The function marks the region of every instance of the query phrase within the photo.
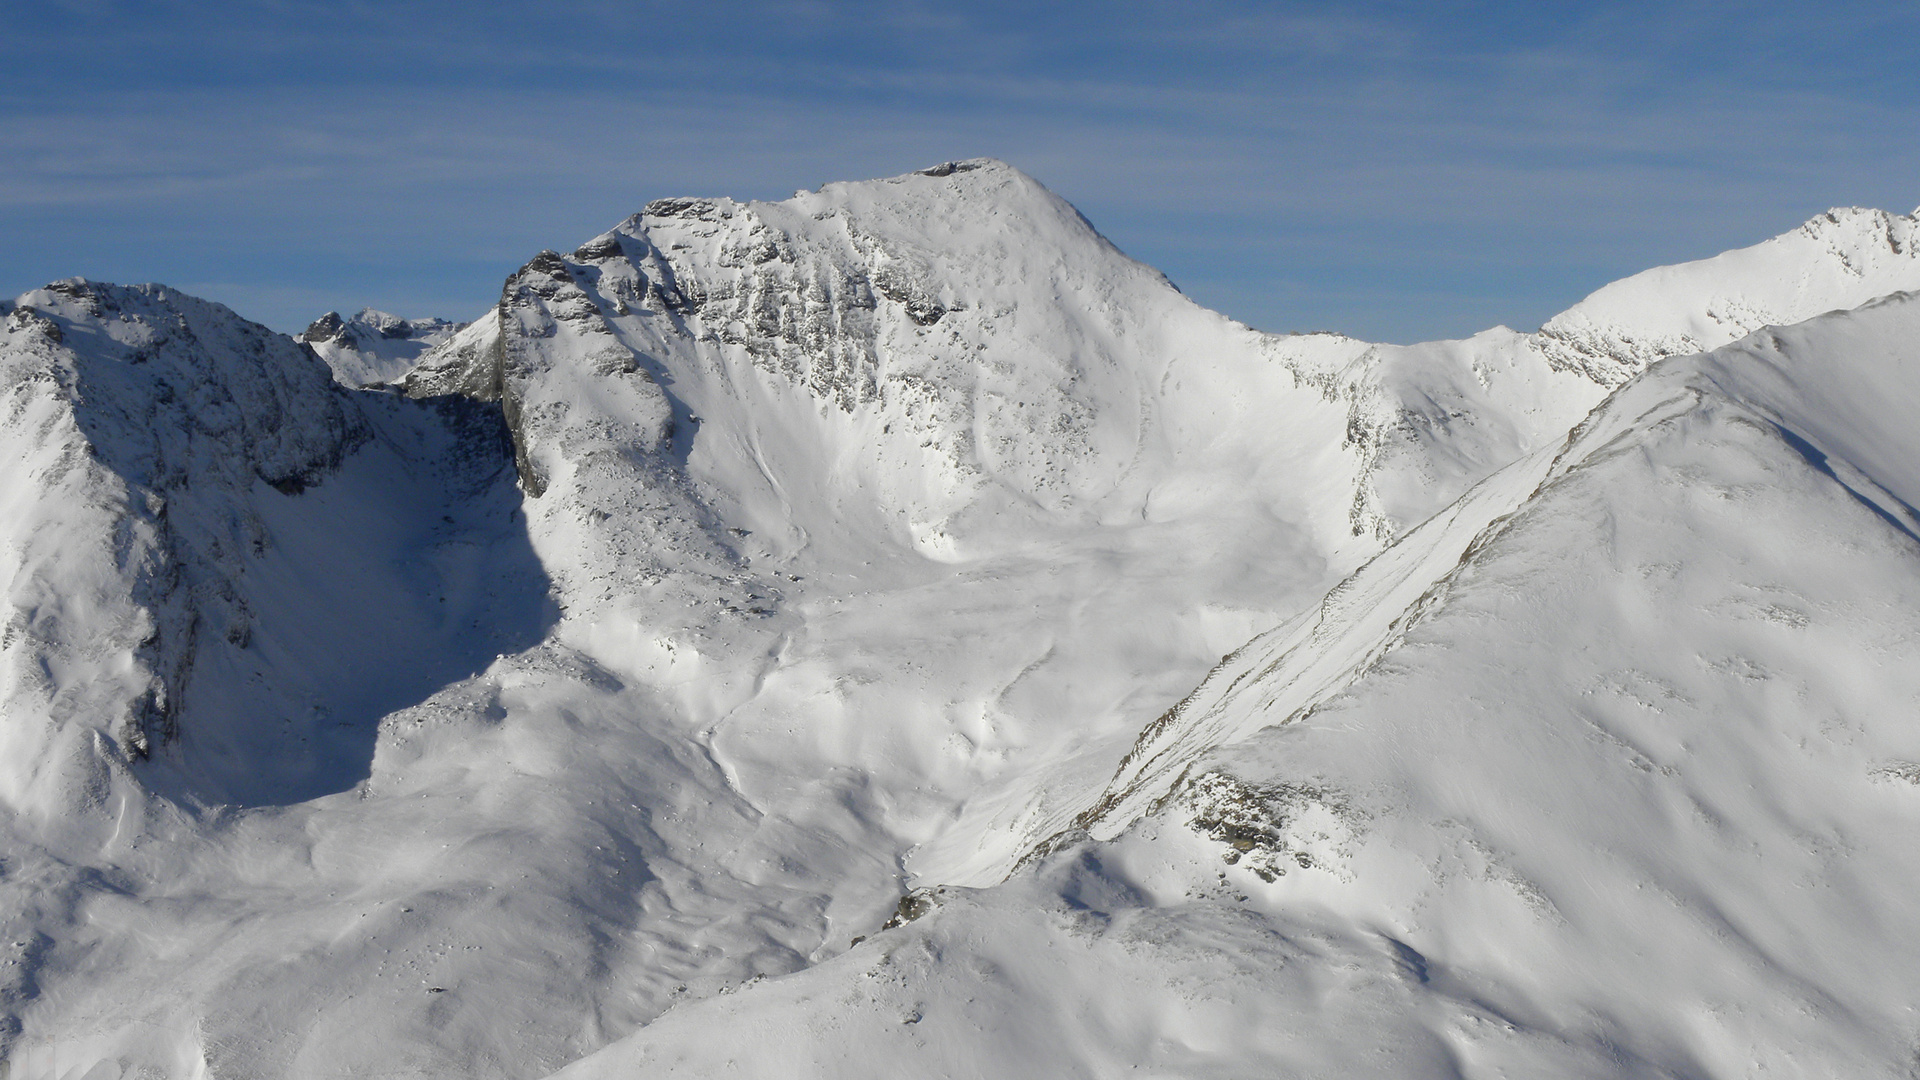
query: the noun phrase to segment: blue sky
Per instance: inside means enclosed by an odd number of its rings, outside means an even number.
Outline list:
[[[212,3],[56,1],[9,6],[0,57],[0,292],[11,294],[62,276],[167,282],[289,331],[330,307],[470,318],[488,306],[504,277],[542,247],[570,248],[659,196],[688,193],[774,199],[827,181],[889,175],[949,159],[985,155],[1012,161],[1072,201],[1125,251],[1163,270],[1198,300],[1267,330],[1335,329],[1391,342],[1464,335],[1499,322],[1526,329],[1619,275],[1759,241],[1836,204],[1911,210],[1920,202],[1920,8],[1906,4],[1628,4],[890,3]]]

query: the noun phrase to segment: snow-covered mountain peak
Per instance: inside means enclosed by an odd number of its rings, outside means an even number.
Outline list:
[[[792,796],[781,771],[803,759],[899,808],[870,821],[912,847],[987,785],[1018,784],[975,803],[952,845],[923,844],[927,873],[990,877],[1002,871],[1068,792],[1098,775],[1042,778],[1012,764],[1032,748],[1078,741],[1098,761],[1108,740],[1165,706],[1163,684],[1203,672],[1238,634],[1306,600],[1375,547],[1346,523],[1360,459],[1342,444],[1348,410],[1279,353],[1278,341],[1193,305],[1158,274],[1117,252],[1065,202],[1010,166],[978,163],[886,180],[833,185],[777,203],[667,199],[566,255],[544,251],[508,280],[496,309],[429,354],[404,379],[408,392],[499,399],[515,432],[533,539],[568,606],[560,636],[610,670],[642,682],[706,671],[694,715],[720,717],[714,740],[750,797],[776,807]],[[1045,613],[972,658],[928,674],[912,654],[958,646],[943,611],[1053,598]],[[980,728],[963,737],[907,687],[932,678],[941,700],[981,702]],[[939,645],[888,629],[906,611]],[[1157,657],[1116,674],[1114,655]],[[1167,636],[1167,625],[1205,627],[1189,641]],[[1285,550],[1279,574],[1252,567]],[[720,686],[760,687],[738,701]],[[1062,705],[1097,685],[1096,699]],[[764,651],[784,656],[768,675]],[[824,699],[806,688],[843,686]]]
[[[100,457],[139,483],[185,483],[187,475],[212,470],[224,482],[245,483],[252,475],[287,490],[304,487],[332,467],[361,434],[319,366],[300,358],[291,343],[217,305],[155,285],[124,287],[71,278],[24,294],[15,301],[9,327],[37,328],[43,340],[60,348],[45,352],[31,348],[31,334],[17,342],[25,347],[16,363],[33,364],[64,381],[77,416]]]
[[[930,555],[958,543],[970,514],[1076,515],[1114,494],[1162,420],[1158,398],[1174,355],[1258,357],[1262,337],[1189,303],[1157,273],[1117,252],[1068,204],[1010,165],[980,160],[879,181],[832,184],[775,204],[706,199],[664,199],[568,256],[545,252],[509,283],[509,322],[534,305],[546,310],[558,339],[547,343],[544,321],[526,338],[540,372],[633,366],[667,378],[683,422],[708,424],[747,439],[799,440],[808,446],[749,467],[752,486],[809,486],[821,478],[781,475],[788,464],[836,459],[884,524]],[[491,328],[477,328],[426,357],[407,382],[417,392],[487,385]],[[510,401],[533,376],[507,365],[504,394]],[[578,334],[569,352],[556,342]]]
[[[19,617],[5,638],[17,661],[13,678],[0,687],[11,709],[33,713],[43,725],[10,724],[1,759],[37,771],[0,775],[0,796],[40,807],[69,805],[75,794],[26,791],[71,767],[98,777],[151,756],[147,783],[185,798],[247,803],[352,786],[370,727],[384,712],[407,702],[412,681],[472,662],[435,655],[432,630],[415,623],[411,643],[383,648],[404,669],[332,681],[323,672],[370,659],[345,633],[346,619],[337,606],[371,586],[390,614],[405,610],[433,587],[424,567],[384,564],[420,542],[419,530],[453,534],[466,528],[457,510],[481,498],[504,462],[497,414],[490,421],[465,402],[414,405],[394,397],[350,394],[339,387],[309,349],[216,305],[158,285],[127,287],[70,279],[22,295],[10,308],[0,352],[16,423],[5,428],[26,466],[6,491],[14,509],[4,526]],[[354,632],[358,642],[388,636],[365,627]],[[84,741],[97,731],[108,740],[90,749]]]
[[[340,397],[325,369],[290,341],[219,306],[155,285],[123,287],[70,278],[24,294],[11,304],[0,352],[13,422],[4,429],[19,468],[6,492],[13,508],[4,525],[16,616],[4,638],[16,664],[1,690],[10,714],[29,718],[4,726],[0,802],[41,807],[69,806],[81,796],[76,775],[106,783],[103,768],[143,756],[177,734],[183,687],[198,635],[216,633],[243,640],[251,622],[236,592],[217,585],[230,571],[213,567],[264,549],[269,533],[246,504],[256,485],[288,497],[317,484],[370,435],[364,419]],[[108,740],[96,750],[85,743],[95,731]]]
[[[344,385],[358,387],[394,382],[415,364],[425,351],[449,338],[465,325],[438,318],[404,318],[368,307],[348,319],[331,310],[315,320],[297,337],[320,356]]]

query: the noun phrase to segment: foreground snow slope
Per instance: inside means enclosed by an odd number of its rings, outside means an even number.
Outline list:
[[[0,347],[19,406],[5,433],[28,466],[7,478],[16,632],[3,647],[8,816],[0,824],[0,1054],[19,1078],[118,1070],[172,1076],[540,1076],[659,1019],[659,1036],[867,964],[870,935],[912,885],[994,887],[1035,847],[1056,853],[1000,891],[962,893],[910,934],[960,934],[1020,973],[966,1015],[1060,1026],[1019,985],[1093,995],[1154,940],[1184,941],[1154,978],[1211,979],[1208,948],[1289,965],[1247,1014],[1270,1029],[1336,977],[1342,1002],[1288,1054],[1332,1063],[1357,1033],[1389,1030],[1410,1061],[1438,1054],[1428,997],[1393,980],[1416,962],[1347,915],[1190,907],[1100,870],[1157,828],[1178,891],[1219,887],[1216,843],[1167,816],[1199,792],[1235,794],[1195,762],[1271,722],[1238,696],[1250,679],[1285,713],[1332,701],[1408,634],[1430,588],[1491,521],[1522,503],[1589,408],[1732,287],[1795,319],[1920,283],[1898,219],[1852,214],[1743,254],[1736,281],[1703,264],[1671,271],[1661,307],[1606,315],[1616,366],[1569,362],[1548,331],[1403,347],[1260,334],[1192,305],[1158,274],[1113,250],[1072,208],[1011,167],[979,160],[762,203],[667,199],[569,254],[543,253],[509,278],[497,307],[425,354],[398,394],[342,390],[318,354],[170,290],[67,283],[20,298]],[[1160,1022],[1206,1032],[1239,1022],[1142,988],[1058,1059],[1065,1069],[1111,1032],[1117,1060],[1153,1061]],[[1133,929],[1049,955],[1062,891]],[[903,987],[956,976],[931,959]],[[1277,848],[1241,869],[1284,866]]]
[[[1212,727],[1177,779],[1144,805],[1122,799],[1003,886],[933,895],[934,912],[805,973],[683,1008],[559,1076],[879,1076],[942,1069],[999,1076],[1099,1076],[1139,1066],[1172,1075],[1594,1076],[1911,1075],[1920,989],[1920,860],[1909,840],[1920,819],[1920,536],[1920,440],[1909,420],[1920,401],[1920,300],[1903,296],[1660,365],[1623,388],[1555,453],[1519,463],[1356,575],[1307,631],[1257,641],[1216,673],[1168,728]],[[1298,682],[1344,669],[1332,688],[1302,694]],[[1388,605],[1384,621],[1344,607]]]

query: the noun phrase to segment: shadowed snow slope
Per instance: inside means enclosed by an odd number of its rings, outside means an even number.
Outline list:
[[[1920,518],[1920,438],[1909,420],[1920,403],[1920,304],[1904,296],[1660,365],[1624,388],[1549,460],[1523,462],[1475,492],[1456,520],[1431,522],[1360,573],[1305,627],[1254,643],[1213,676],[1159,737],[1207,727],[1159,797],[1055,842],[1051,853],[1001,887],[930,895],[932,913],[807,973],[682,1010],[562,1074],[566,1078],[649,1075],[880,1076],[946,1068],[998,1076],[1096,1076],[1137,1065],[1187,1077],[1312,1074],[1637,1076],[1911,1075],[1920,984],[1913,904],[1920,864],[1909,839],[1919,818]],[[767,1033],[751,1042],[713,1038],[722,1029]],[[1377,621],[1348,606],[1390,608]]]
[[[1848,645],[1897,650],[1909,568],[1898,301],[1636,374],[1664,354],[1727,344],[1757,316],[1796,321],[1920,284],[1909,219],[1839,211],[1782,240],[1608,288],[1543,330],[1405,347],[1261,334],[1195,306],[1031,178],[990,160],[760,202],[666,199],[568,254],[542,253],[506,280],[498,305],[395,372],[399,354],[325,344],[426,340],[371,312],[298,344],[168,290],[67,282],[22,296],[7,316],[10,473],[0,534],[12,592],[0,685],[0,1060],[26,1076],[540,1077],[639,1031],[581,1070],[714,1072],[722,1055],[764,1052],[762,1075],[918,1070],[1089,1076],[1140,1063],[1182,1075],[1476,1068],[1472,1045],[1521,1071],[1706,1073],[1775,1026],[1865,1048],[1821,1062],[1875,1067],[1887,1023],[1762,934],[1747,996],[1686,973],[1687,956],[1732,972],[1742,893],[1770,898],[1804,869],[1704,882],[1712,844],[1869,843],[1855,817],[1803,821],[1765,801],[1821,749],[1902,693],[1891,670],[1844,659]],[[1604,942],[1651,949],[1622,893],[1671,897],[1674,953],[1639,1005]],[[1886,743],[1838,814],[1902,815],[1912,752]],[[1899,928],[1897,857],[1859,893],[1863,923]],[[851,949],[918,887],[939,887],[938,913]],[[757,1047],[712,1034],[738,1022],[790,1033]],[[1778,906],[1820,926],[1839,919],[1818,895]],[[1683,744],[1623,726],[1657,714]],[[1747,796],[1722,772],[1766,768]]]
[[[0,796],[21,807],[60,811],[97,794],[108,761],[149,760],[149,784],[208,802],[292,802],[351,787],[365,776],[378,719],[543,636],[546,583],[526,543],[497,412],[457,398],[424,406],[395,397],[347,396],[332,386],[323,367],[289,341],[216,306],[151,286],[131,289],[72,280],[20,298],[4,348],[16,421],[3,429],[27,465],[8,487],[15,617],[6,638],[15,660],[6,693],[49,704],[11,708]],[[108,739],[93,751],[73,741]]]

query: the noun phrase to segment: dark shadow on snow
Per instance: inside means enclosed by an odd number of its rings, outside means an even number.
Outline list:
[[[1874,499],[1857,490],[1836,474],[1826,454],[1798,434],[1776,423],[1774,428],[1788,445],[1814,468],[1843,487],[1854,499],[1908,538],[1920,544],[1920,536],[1911,524],[1905,522]],[[1920,513],[1888,492],[1887,497],[1896,503],[1912,522],[1920,524]]]
[[[162,509],[152,517],[166,561],[143,573],[140,600],[157,624],[142,657],[159,676],[145,721],[147,749],[139,774],[156,792],[192,805],[283,806],[352,789],[370,775],[381,719],[484,671],[497,657],[537,645],[557,619],[550,583],[529,541],[509,433],[499,405],[454,396],[416,401],[381,391],[349,392],[327,384],[317,395],[338,395],[343,435],[337,460],[296,482],[274,482],[232,466],[236,459],[200,434],[162,435],[179,453],[158,472],[148,439],[127,436],[126,410],[88,415],[84,369],[78,413],[99,458]],[[103,383],[123,376],[111,364],[93,368]]]

